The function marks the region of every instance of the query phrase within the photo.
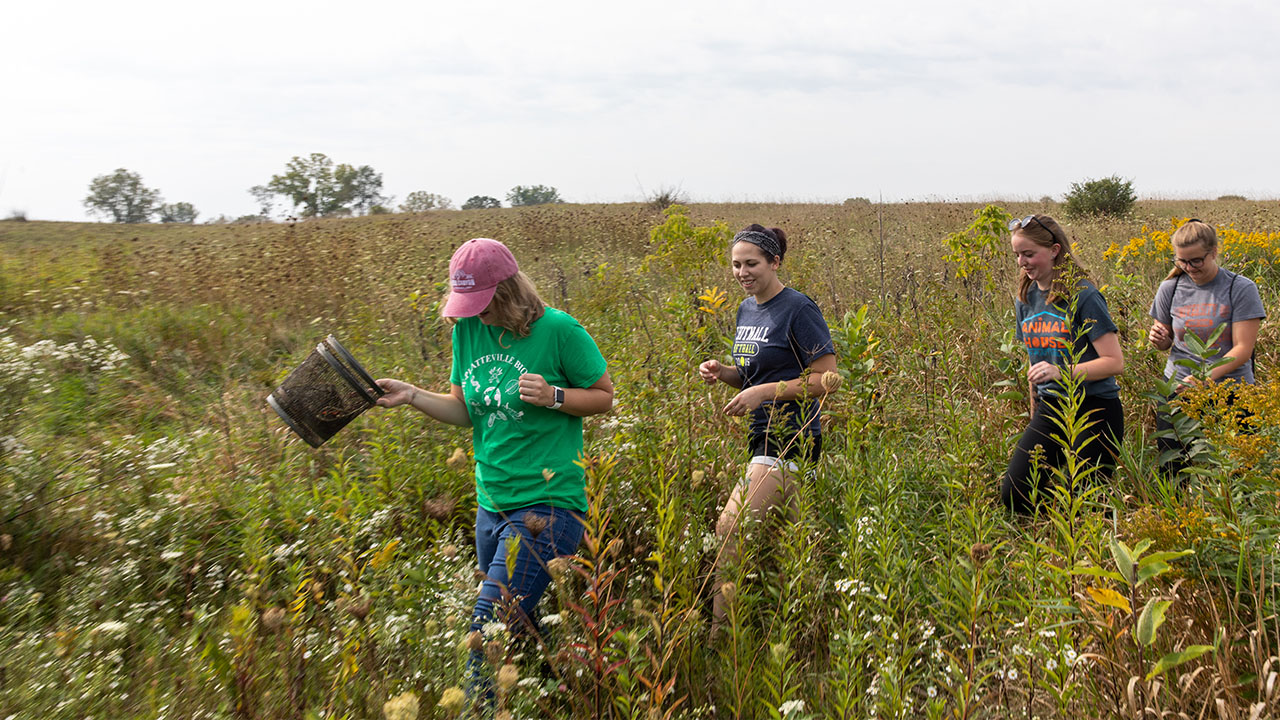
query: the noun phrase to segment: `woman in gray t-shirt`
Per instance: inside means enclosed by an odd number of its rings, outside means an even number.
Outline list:
[[[1148,337],[1153,346],[1171,352],[1165,368],[1166,378],[1177,381],[1176,391],[1197,382],[1192,368],[1177,361],[1186,361],[1203,366],[1226,360],[1224,364],[1208,369],[1210,381],[1235,380],[1250,384],[1254,382],[1253,356],[1261,322],[1266,314],[1255,282],[1218,265],[1218,239],[1213,226],[1193,218],[1182,225],[1171,237],[1175,266],[1159,287],[1150,309],[1153,322]],[[1192,352],[1186,342],[1187,333],[1193,333],[1204,343],[1224,324],[1224,328],[1214,345],[1215,354],[1207,361]],[[1156,439],[1162,455],[1168,450],[1184,450],[1182,442],[1175,435]],[[1173,431],[1173,426],[1168,415],[1159,414],[1157,431]],[[1181,470],[1181,461],[1165,465],[1168,471]]]

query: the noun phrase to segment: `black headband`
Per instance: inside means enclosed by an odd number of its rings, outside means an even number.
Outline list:
[[[778,257],[782,254],[778,241],[775,236],[769,233],[751,230],[744,230],[735,235],[731,243],[731,247],[739,241],[744,241],[760,247],[767,255],[774,257]]]

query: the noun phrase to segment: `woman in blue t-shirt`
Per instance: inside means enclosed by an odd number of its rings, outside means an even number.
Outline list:
[[[1064,405],[1064,372],[1075,376],[1083,393],[1080,410],[1092,422],[1078,439],[1078,455],[1109,475],[1123,432],[1123,411],[1115,378],[1124,368],[1123,353],[1104,299],[1072,254],[1068,237],[1057,221],[1046,215],[1031,215],[1010,222],[1012,249],[1021,274],[1016,303],[1016,335],[1028,350],[1029,366],[1027,373],[1031,415],[1029,424],[1018,441],[1002,482],[1001,501],[1016,512],[1028,512],[1059,481],[1051,471],[1064,463],[1063,448],[1054,438],[1062,433],[1057,423]],[[1033,463],[1033,449],[1041,445],[1044,459]]]
[[[1218,265],[1218,238],[1213,227],[1197,219],[1189,219],[1172,235],[1175,266],[1159,287],[1150,309],[1153,320],[1148,339],[1155,348],[1171,352],[1165,367],[1166,379],[1179,382],[1175,391],[1197,382],[1190,368],[1177,363],[1184,360],[1203,365],[1204,360],[1190,351],[1185,341],[1186,332],[1192,332],[1205,342],[1222,326],[1226,326],[1215,343],[1216,352],[1209,362],[1228,360],[1207,372],[1210,381],[1232,380],[1250,384],[1254,382],[1253,356],[1261,322],[1266,315],[1257,286],[1253,281]],[[1168,414],[1158,413],[1157,430],[1165,434],[1156,441],[1163,457],[1167,451],[1185,452],[1184,445],[1174,432],[1174,427]],[[1183,458],[1177,457],[1163,464],[1168,473],[1175,474],[1183,468]]]
[[[751,415],[749,435],[750,459],[743,481],[734,487],[715,528],[724,546],[717,561],[717,574],[728,560],[737,556],[736,531],[744,508],[754,520],[786,501],[798,458],[810,463],[817,461],[821,446],[819,400],[835,387],[837,361],[827,325],[815,303],[804,294],[784,286],[777,274],[788,246],[784,231],[752,224],[734,236],[730,248],[732,273],[747,294],[738,311],[731,366],[712,358],[700,364],[698,373],[707,384],[722,382],[739,390],[723,409],[730,416]],[[726,614],[724,595],[718,586],[713,598],[713,627],[719,628]],[[824,382],[824,373],[833,373]]]

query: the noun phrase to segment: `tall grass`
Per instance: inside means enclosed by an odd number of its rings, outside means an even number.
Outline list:
[[[1242,260],[1275,306],[1280,218],[1273,204],[1230,202],[1139,202],[1132,220],[1088,220],[1067,227],[1109,301],[1128,362],[1121,384],[1129,430],[1113,480],[1087,485],[1089,469],[1067,466],[1040,515],[1016,520],[997,507],[998,483],[1025,412],[1021,353],[1011,345],[1010,262],[999,243],[964,240],[979,208],[955,204],[557,206],[225,227],[4,223],[0,236],[0,648],[0,717],[330,718],[448,716],[468,712],[462,666],[473,645],[487,655],[501,713],[516,717],[638,718],[1093,717],[1264,717],[1277,713],[1277,441],[1280,437],[1277,332],[1263,324],[1252,435],[1215,420],[1210,403],[1190,407],[1219,451],[1197,479],[1176,488],[1156,479],[1150,404],[1164,359],[1146,345],[1146,310],[1163,266],[1149,229],[1192,214],[1237,230]],[[405,413],[368,412],[318,451],[292,437],[262,401],[323,335],[334,332],[371,370],[442,389],[449,375],[448,329],[433,312],[452,248],[473,235],[506,241],[550,302],[574,314],[599,342],[619,390],[614,413],[585,422],[591,501],[587,541],[545,595],[541,642],[514,641],[502,627],[466,637],[475,585],[470,527],[475,510],[467,434]],[[797,491],[795,510],[745,527],[724,634],[708,636],[716,518],[745,464],[745,425],[720,413],[727,396],[696,381],[696,363],[726,353],[737,297],[727,267],[726,232],[756,221],[782,226],[794,240],[782,278],[817,300],[833,330],[845,383],[824,406],[825,456]],[[1117,546],[1155,570],[1140,585],[1129,580]],[[1213,649],[1153,675],[1160,658],[1199,646]],[[1009,203],[1013,216],[1042,209]]]

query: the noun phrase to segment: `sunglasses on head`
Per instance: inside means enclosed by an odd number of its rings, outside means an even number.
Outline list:
[[[1053,236],[1053,232],[1037,219],[1036,215],[1032,214],[1020,219],[1012,219],[1008,224],[1008,230],[1013,231],[1026,228],[1033,222],[1041,227]]]

